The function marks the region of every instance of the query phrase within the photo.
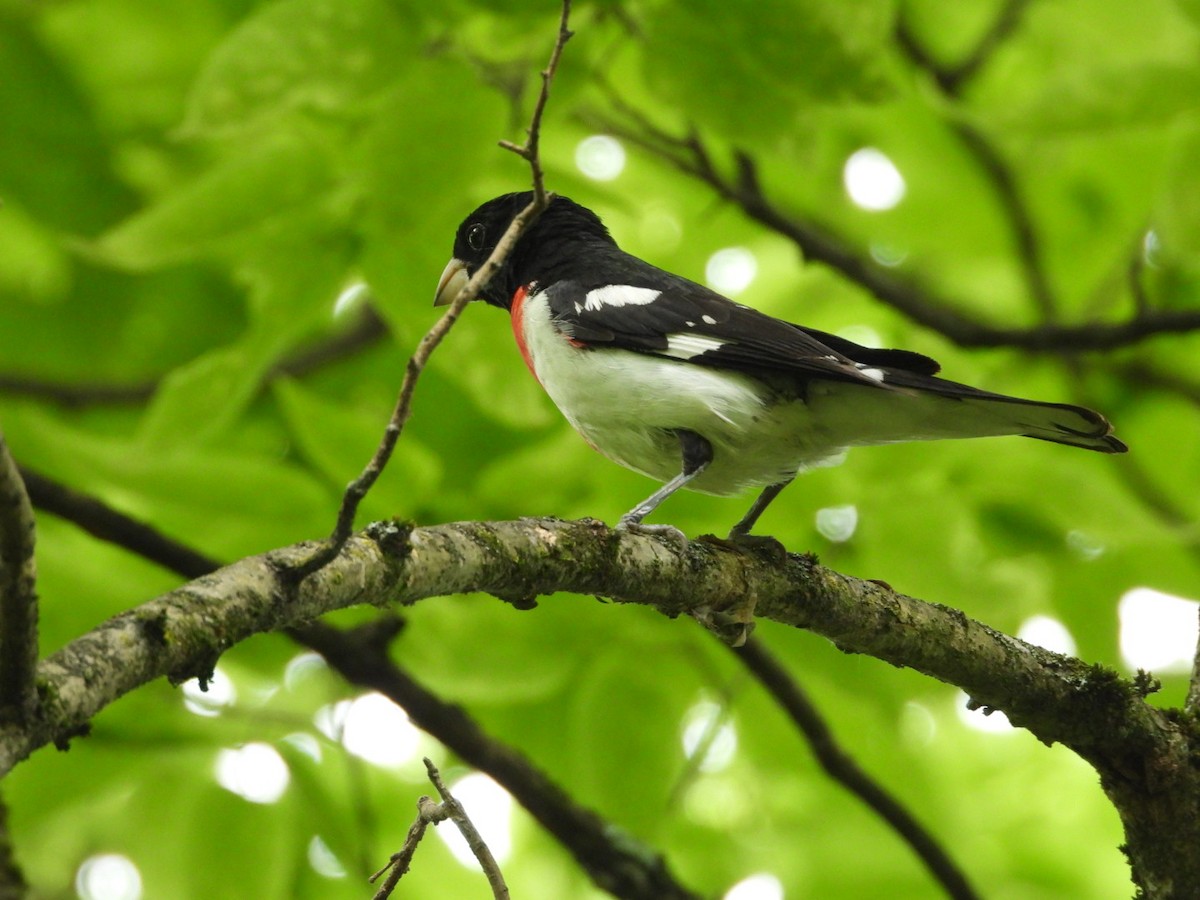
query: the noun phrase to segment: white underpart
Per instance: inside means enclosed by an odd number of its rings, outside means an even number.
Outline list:
[[[588,292],[585,298],[584,309],[595,311],[607,306],[612,307],[618,307],[630,305],[645,305],[651,303],[660,295],[661,291],[650,288],[621,285],[608,285]]]
[[[895,442],[1053,431],[1045,419],[1063,417],[1063,412],[1013,403],[945,398],[918,391],[894,391],[868,384],[813,380],[806,386],[803,397],[781,397],[763,382],[738,372],[689,363],[685,360],[721,345],[720,340],[702,335],[676,334],[668,336],[676,360],[616,349],[590,349],[573,345],[553,323],[544,294],[530,294],[523,307],[525,343],[539,380],[562,413],[591,445],[617,463],[664,482],[679,474],[682,458],[674,429],[686,429],[701,435],[713,445],[714,461],[688,488],[721,496],[789,479],[795,472],[826,463],[850,447]]]
[[[597,449],[617,463],[664,482],[678,474],[681,464],[679,444],[671,429],[688,429],[704,436],[714,447],[715,461],[689,487],[708,493],[724,495],[789,478],[799,466],[817,462],[841,447],[813,432],[807,408],[801,403],[772,404],[768,389],[753,378],[732,372],[621,350],[574,347],[553,325],[544,295],[530,295],[523,306],[525,341],[539,381],[566,418]],[[690,346],[693,354],[721,345],[716,339],[687,335],[709,343]]]
[[[665,353],[670,356],[680,359],[687,360],[707,352],[716,350],[723,346],[724,342],[719,339],[704,335],[681,333],[667,335],[668,346]]]

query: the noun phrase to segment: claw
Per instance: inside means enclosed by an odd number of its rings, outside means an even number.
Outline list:
[[[672,544],[679,551],[686,551],[689,545],[689,540],[683,532],[674,526],[666,524],[646,524],[639,522],[633,522],[622,519],[616,526],[616,530],[624,532],[658,538]]]

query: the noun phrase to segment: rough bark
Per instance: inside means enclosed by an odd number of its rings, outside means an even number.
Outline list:
[[[1158,710],[1145,702],[1144,689],[1106,669],[1036,647],[1000,633],[954,609],[905,596],[881,584],[838,574],[806,556],[751,555],[715,539],[694,541],[685,549],[642,536],[615,533],[598,522],[530,519],[513,522],[459,523],[418,529],[382,522],[353,537],[329,567],[298,583],[287,566],[311,552],[311,545],[300,545],[240,561],[113,618],[44,660],[37,669],[40,710],[32,722],[0,726],[0,772],[5,772],[38,747],[77,735],[98,710],[132,689],[164,674],[175,682],[208,673],[222,651],[253,634],[304,622],[331,610],[358,604],[410,604],[433,596],[481,590],[525,606],[539,594],[565,591],[648,605],[671,617],[690,612],[709,617],[745,613],[823,634],[842,648],[915,669],[966,690],[978,705],[1001,710],[1046,743],[1062,742],[1091,763],[1124,819],[1134,878],[1149,898],[1188,897],[1200,881],[1200,777],[1191,752],[1196,726],[1191,717],[1177,710]]]

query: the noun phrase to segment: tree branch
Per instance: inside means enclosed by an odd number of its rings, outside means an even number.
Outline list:
[[[828,265],[910,319],[935,331],[963,347],[1007,347],[1026,351],[1072,354],[1120,348],[1157,335],[1186,333],[1200,330],[1200,310],[1138,310],[1129,318],[1120,322],[1052,323],[1020,328],[1001,327],[961,312],[958,304],[918,278],[878,264],[850,240],[830,226],[800,213],[785,213],[769,201],[759,185],[753,159],[740,153],[735,175],[724,174],[711,162],[711,156],[697,137],[680,138],[664,132],[639,113],[610,95],[609,101],[630,124],[596,113],[583,114],[583,120],[651,153],[685,173],[709,185],[719,196],[737,206],[749,217],[793,242],[808,259]]]
[[[937,841],[894,796],[862,769],[840,746],[826,722],[799,684],[757,638],[751,638],[742,647],[730,649],[787,713],[807,741],[823,770],[861,800],[885,821],[905,841],[924,863],[933,876],[954,900],[977,900],[978,896],[962,871]]]
[[[1005,636],[953,609],[908,597],[877,583],[841,575],[802,555],[778,565],[716,543],[695,540],[683,551],[645,536],[613,532],[599,522],[529,519],[512,522],[467,522],[415,529],[394,523],[376,523],[349,541],[344,555],[297,587],[279,566],[311,554],[311,544],[301,544],[240,561],[115,617],[41,662],[37,670],[50,698],[30,728],[0,727],[0,774],[44,743],[68,737],[111,701],[162,674],[177,682],[207,673],[221,652],[250,635],[305,622],[332,610],[360,604],[411,604],[434,595],[480,591],[506,596],[566,591],[652,606],[669,617],[702,608],[718,613],[731,608],[755,607],[759,617],[823,634],[842,648],[915,669],[964,689],[982,706],[998,708],[1042,740],[1062,742],[1098,766],[1145,753],[1175,727],[1113,672]]]
[[[971,51],[955,65],[942,65],[927,52],[910,29],[903,13],[897,17],[896,38],[899,45],[914,62],[927,70],[947,96],[956,97],[961,95],[964,87],[990,60],[995,51],[1017,29],[1030,0],[1007,0],[999,14]]]
[[[33,715],[37,702],[34,677],[38,654],[38,611],[36,589],[35,520],[26,489],[4,438],[0,433],[0,715],[8,715],[23,720]]]
[[[306,622],[284,629],[291,638],[321,654],[333,669],[349,682],[380,692],[406,711],[411,721],[453,751],[458,757],[500,783],[574,858],[598,886],[626,899],[643,900],[695,900],[695,895],[674,880],[661,856],[592,811],[577,805],[569,795],[517,750],[487,735],[462,708],[447,703],[420,685],[391,660],[388,649],[403,623],[397,618],[389,616],[348,632],[317,622]],[[27,481],[34,504],[74,523],[89,533],[192,579],[218,570],[220,564],[93,498],[31,473]]]
[[[1042,317],[1048,322],[1057,316],[1057,304],[1046,273],[1031,214],[1023,200],[1015,177],[997,149],[980,129],[966,121],[957,121],[953,128],[963,143],[972,153],[992,183],[996,196],[1009,220],[1027,287]]]

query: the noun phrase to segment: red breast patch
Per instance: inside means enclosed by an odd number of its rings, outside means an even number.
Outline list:
[[[537,380],[537,376],[527,344],[524,332],[524,304],[528,294],[527,286],[522,286],[517,289],[513,297],[510,308],[512,328],[517,345],[522,357],[530,372]]]

